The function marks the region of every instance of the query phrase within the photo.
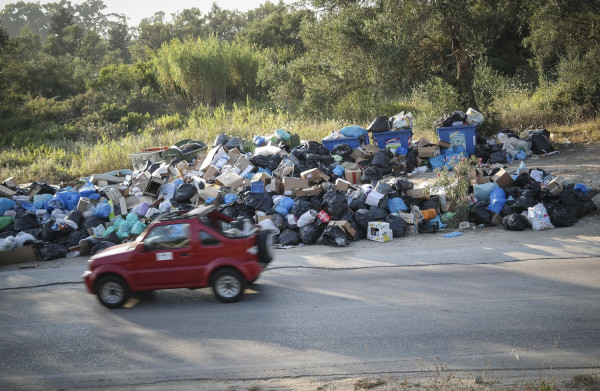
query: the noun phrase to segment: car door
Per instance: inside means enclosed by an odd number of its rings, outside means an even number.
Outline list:
[[[196,240],[190,240],[191,228],[189,223],[174,222],[168,224],[158,225],[152,228],[145,237],[142,243],[142,251],[138,252],[133,262],[134,278],[136,285],[150,289],[161,288],[173,288],[190,286],[197,278],[198,272],[194,258],[194,251],[193,246]]]

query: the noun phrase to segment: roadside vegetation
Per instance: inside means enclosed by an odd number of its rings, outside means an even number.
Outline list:
[[[443,114],[474,107],[487,117],[480,131],[489,136],[506,127],[516,131],[544,127],[552,131],[556,143],[580,143],[600,140],[600,62],[599,10],[595,1],[502,1],[493,3],[461,1],[424,2],[391,0],[373,1],[310,0],[295,6],[268,2],[249,12],[228,11],[215,6],[206,14],[194,8],[168,16],[161,12],[135,26],[128,26],[124,15],[106,14],[103,1],[91,0],[75,5],[66,0],[46,4],[18,2],[6,5],[0,16],[0,179],[11,177],[20,183],[42,179],[55,183],[132,166],[128,155],[149,147],[169,146],[184,138],[198,139],[211,146],[218,133],[248,139],[282,129],[308,140],[319,140],[346,125],[367,126],[375,116],[413,112],[415,137],[437,138],[432,122]]]

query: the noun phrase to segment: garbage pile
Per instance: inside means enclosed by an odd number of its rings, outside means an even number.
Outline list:
[[[23,247],[35,248],[35,258],[45,260],[94,253],[110,246],[135,239],[153,219],[162,213],[190,209],[203,204],[219,205],[222,212],[234,219],[252,219],[262,227],[274,231],[277,246],[315,245],[348,246],[350,242],[366,239],[383,242],[411,235],[436,232],[445,227],[452,213],[443,193],[431,195],[426,187],[417,188],[407,175],[450,165],[454,158],[464,158],[468,153],[464,136],[448,141],[412,140],[411,117],[402,115],[385,121],[387,126],[370,126],[373,140],[379,145],[369,144],[368,130],[356,127],[320,142],[299,140],[298,136],[277,129],[274,137],[258,137],[249,142],[221,134],[210,149],[200,141],[184,140],[170,148],[156,148],[131,155],[133,168],[84,178],[77,185],[62,188],[43,183],[19,186],[7,179],[0,187],[0,259]],[[470,221],[478,225],[502,225],[509,230],[540,229],[573,225],[582,216],[596,209],[583,185],[569,185],[562,179],[540,170],[527,170],[523,165],[517,173],[508,173],[501,164],[473,170]],[[501,150],[512,151],[514,137],[508,133],[502,144]],[[490,152],[492,143],[487,141],[476,148]]]

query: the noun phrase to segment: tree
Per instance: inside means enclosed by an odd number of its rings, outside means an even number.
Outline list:
[[[45,14],[43,7],[38,3],[19,1],[19,2],[8,4],[0,13],[0,19],[4,25],[7,32],[11,37],[16,37],[26,25],[28,26],[34,34],[40,35],[43,41],[47,37],[51,19],[50,15]]]
[[[129,45],[131,38],[128,28],[126,24],[117,24],[112,26],[109,30],[108,35],[108,41],[109,49],[113,51],[117,51],[119,56],[125,63],[129,63],[131,59],[131,55],[129,51]]]
[[[206,23],[207,17],[203,15],[201,11],[197,8],[193,8],[189,9],[186,9],[179,13],[173,15],[173,27],[174,35],[181,40],[188,38],[193,38],[206,37],[208,34]]]
[[[84,32],[84,33],[80,44],[76,51],[77,56],[83,59],[87,63],[96,67],[100,65],[107,51],[107,44],[95,30],[89,29]]]
[[[66,30],[75,24],[73,14],[69,12],[66,8],[61,8],[52,14],[51,23],[49,33],[50,33],[49,40],[47,43],[47,49],[50,54],[56,56],[65,55],[72,47],[73,40],[77,39],[80,34],[80,30],[74,29]]]

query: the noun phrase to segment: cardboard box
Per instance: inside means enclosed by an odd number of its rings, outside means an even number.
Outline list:
[[[426,194],[424,188],[419,188],[417,189],[410,189],[405,191],[405,194],[415,199],[425,199],[429,198]]]
[[[355,186],[350,182],[340,178],[338,178],[335,183],[335,186],[337,190],[346,190],[350,189],[355,190],[358,188]]]
[[[273,177],[266,172],[262,172],[254,174],[251,180],[253,182],[260,181],[266,184],[270,183]]]
[[[359,170],[354,170],[346,169],[345,174],[345,180],[353,184],[357,184],[360,183],[362,176],[362,172],[359,168]]]
[[[199,198],[203,201],[206,201],[207,199],[215,197],[215,198],[219,198],[219,189],[213,186],[208,185],[203,189],[198,190],[198,194]]]
[[[499,187],[504,189],[510,187],[515,186],[515,183],[511,176],[508,172],[503,169],[500,169],[492,178],[492,179]]]
[[[316,168],[304,171],[300,174],[301,177],[309,180],[309,183],[319,183],[323,181],[327,182],[328,180],[329,182],[330,177],[319,170],[319,169]]]
[[[346,170],[360,170],[361,168],[359,164],[357,163],[346,162],[342,162],[341,165]]]
[[[566,181],[562,177],[558,176],[551,181],[550,181],[546,187],[547,191],[554,195],[558,194],[564,190],[564,186],[566,185]]]
[[[245,171],[249,166],[252,166],[253,169],[253,167],[250,161],[244,156],[239,156],[236,161],[235,160],[234,166],[240,169],[241,172]]]
[[[208,180],[213,178],[218,175],[219,171],[218,167],[210,166],[204,171],[203,179],[206,180]]]
[[[215,180],[215,184],[232,188],[232,189],[236,189],[244,185],[244,178],[237,174],[233,172],[229,172],[218,176]]]
[[[291,195],[295,195],[297,190],[300,189],[308,188],[309,184],[308,179],[304,178],[284,177],[282,181],[283,190],[283,194],[287,196]]]
[[[162,179],[154,177],[152,177],[149,181],[143,193],[145,195],[153,197],[157,197],[159,193],[160,189],[164,183]]]
[[[296,192],[296,196],[314,196],[319,194],[324,190],[322,186],[320,185],[310,187],[301,189],[297,189]]]
[[[374,221],[376,222],[369,222],[368,225],[367,235],[367,239],[379,242],[387,242],[393,240],[393,232],[390,228],[388,222]]]
[[[407,224],[405,232],[405,235],[415,235],[419,234],[419,225],[417,224],[413,225],[409,224]]]
[[[436,145],[432,145],[434,146],[426,146],[418,147],[418,157],[425,158],[429,158],[438,156],[440,153],[440,147]]]
[[[348,238],[351,239],[355,236],[356,232],[352,227],[348,221],[344,220],[341,220],[337,221],[329,221],[329,226],[339,226],[345,233]]]
[[[419,211],[414,211],[409,213],[407,212],[400,212],[399,215],[406,223],[410,225],[414,225],[418,224],[421,220],[421,215]]]
[[[448,142],[440,140],[441,141],[438,141],[436,145],[437,145],[441,148],[442,148],[446,149],[451,147],[453,145],[449,142]]]
[[[37,261],[37,255],[36,250],[33,244],[32,244],[6,251],[0,252],[0,265],[7,265],[23,263],[33,261]]]
[[[215,166],[215,163],[219,160],[221,156],[226,155],[227,151],[225,147],[221,146],[218,146],[213,148],[207,153],[206,157],[200,167],[195,167],[198,169],[205,172],[211,165]]]
[[[256,219],[257,223],[261,223],[259,222],[266,220],[271,220],[273,219],[273,215],[256,215]]]
[[[360,160],[362,161],[366,159],[367,155],[366,154],[362,149],[363,148],[354,148],[348,157],[356,162],[357,162]]]

